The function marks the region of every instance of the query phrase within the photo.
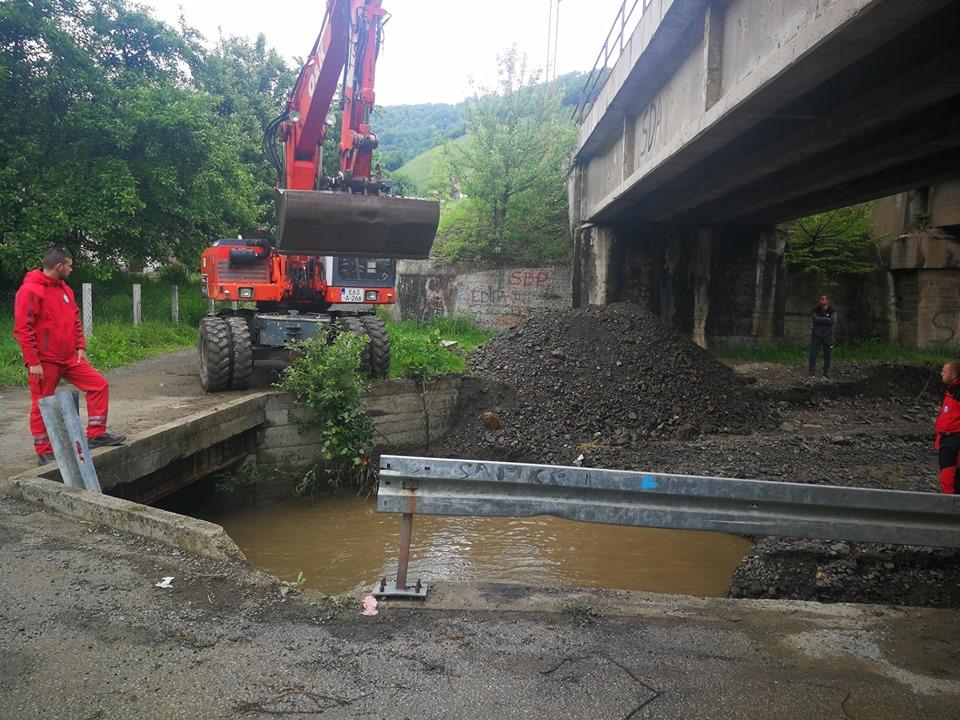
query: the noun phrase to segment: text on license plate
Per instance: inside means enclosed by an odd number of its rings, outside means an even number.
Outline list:
[[[363,288],[341,288],[341,302],[363,302],[364,298]]]

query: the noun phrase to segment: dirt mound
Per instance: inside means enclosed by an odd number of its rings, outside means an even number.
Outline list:
[[[533,316],[479,349],[469,359],[475,380],[465,387],[460,410],[463,423],[443,443],[454,455],[570,464],[585,447],[621,447],[658,438],[683,440],[715,432],[746,432],[778,422],[775,412],[754,398],[744,380],[691,341],[659,322],[652,314],[633,304],[615,304]]]

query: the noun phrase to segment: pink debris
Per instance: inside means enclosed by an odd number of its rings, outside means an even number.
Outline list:
[[[364,608],[362,614],[366,616],[375,616],[378,614],[377,605],[377,600],[372,595],[368,595],[363,599],[362,604]]]

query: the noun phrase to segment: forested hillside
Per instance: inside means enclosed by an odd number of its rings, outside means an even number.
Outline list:
[[[394,171],[426,152],[441,145],[445,141],[462,136],[466,132],[465,101],[457,104],[428,104],[385,106],[377,108],[373,122],[381,142],[381,162],[390,171]],[[579,94],[586,76],[582,73],[570,73],[557,77],[556,86],[563,111],[571,113],[578,102]],[[414,171],[407,174],[420,186],[426,174]],[[432,160],[418,162],[421,168],[427,164],[432,166]]]
[[[441,144],[444,140],[456,138],[465,132],[463,115],[464,103],[454,104],[427,104],[378,107],[374,115],[373,123],[381,142],[382,162],[387,169],[393,171],[413,158]]]

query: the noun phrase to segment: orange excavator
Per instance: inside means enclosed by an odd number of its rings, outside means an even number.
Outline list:
[[[198,345],[201,384],[207,392],[246,388],[256,362],[288,360],[290,343],[317,337],[332,339],[338,331],[368,336],[361,367],[372,376],[386,376],[390,363],[390,342],[375,308],[396,303],[396,259],[428,257],[439,222],[438,202],[391,196],[391,183],[373,163],[373,151],[380,143],[369,122],[374,105],[375,68],[389,15],[381,6],[381,0],[327,0],[323,26],[282,112],[266,127],[264,151],[277,172],[277,225],[274,239],[219,239],[201,255],[201,291],[215,310],[200,321]],[[341,86],[342,127],[339,145],[339,171],[334,177],[322,174],[323,140],[336,118],[330,113],[337,88]]]

